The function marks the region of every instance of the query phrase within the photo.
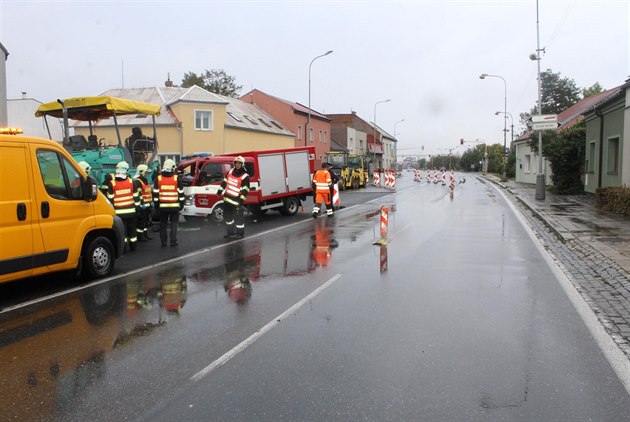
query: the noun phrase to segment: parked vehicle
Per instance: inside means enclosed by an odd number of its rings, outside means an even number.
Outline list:
[[[181,213],[187,220],[202,219],[210,217],[217,222],[223,222],[223,199],[217,195],[218,188],[225,175],[232,167],[234,159],[239,155],[245,157],[245,166],[250,178],[250,191],[244,204],[250,212],[259,215],[266,213],[269,209],[277,210],[284,215],[293,215],[297,213],[303,200],[312,193],[312,176],[314,172],[315,150],[313,146],[261,151],[252,151],[216,156],[194,156],[182,161],[178,164],[178,170],[183,176],[186,201]]]
[[[124,231],[122,222],[107,199],[99,193],[95,181],[86,175],[76,162],[57,142],[39,138],[0,134],[0,282],[6,282],[54,271],[74,270],[92,277],[106,276],[113,271],[115,258],[123,253]]]
[[[85,161],[91,166],[91,174],[99,183],[103,182],[106,174],[113,174],[117,163],[123,160],[130,164],[130,176],[135,174],[136,167],[140,164],[146,164],[152,170],[149,174],[149,182],[152,182],[152,175],[156,174],[160,164],[157,160],[158,146],[156,131],[155,117],[160,115],[160,105],[106,96],[78,97],[41,104],[35,113],[36,117],[43,117],[48,130],[48,117],[63,119],[64,133],[63,146],[77,162]],[[126,115],[152,116],[153,128],[153,137],[139,135],[128,142],[123,143],[117,118]],[[93,123],[107,118],[113,118],[117,139],[117,146],[103,145],[103,137],[99,140],[94,130]],[[69,119],[79,121],[88,122],[90,133],[87,141],[83,135],[69,135]]]

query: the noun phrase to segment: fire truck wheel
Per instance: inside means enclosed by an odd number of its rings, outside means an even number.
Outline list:
[[[212,213],[211,216],[212,220],[217,223],[223,223],[225,218],[225,207],[223,204],[219,204],[214,208]]]
[[[285,216],[295,215],[298,211],[301,205],[299,199],[295,197],[289,197],[284,200],[284,205],[278,209],[280,213]]]

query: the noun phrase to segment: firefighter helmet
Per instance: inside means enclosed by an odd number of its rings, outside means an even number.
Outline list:
[[[116,166],[116,171],[115,169],[116,176],[127,176],[129,168],[129,164],[125,161],[120,161]]]
[[[137,166],[137,174],[140,176],[145,176],[148,172],[149,171],[148,166],[144,164],[141,164]]]
[[[86,162],[84,161],[82,161],[78,163],[79,167],[84,170],[86,174],[90,174],[89,173],[91,169],[91,166]]]
[[[176,164],[175,163],[172,159],[168,159],[164,161],[164,162],[162,170],[166,172],[174,172],[176,168]]]
[[[234,163],[240,162],[240,163],[244,165],[245,164],[245,160],[242,156],[238,156],[234,159]]]

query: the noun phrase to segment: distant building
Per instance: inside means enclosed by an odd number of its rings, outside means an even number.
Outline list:
[[[327,114],[332,123],[332,132],[334,140],[345,148],[351,153],[366,156],[370,163],[370,172],[376,168],[393,169],[396,161],[396,139],[378,126],[359,117],[353,110],[351,113],[339,114]]]
[[[309,113],[309,108],[298,103],[290,101],[270,95],[255,89],[239,97],[243,101],[252,104],[254,104],[264,110],[295,133],[294,146],[315,146],[316,159],[315,165],[318,169],[326,154],[331,150],[331,128],[330,119],[326,116],[311,109],[310,112],[310,122],[308,125],[308,137],[306,132]]]
[[[168,80],[165,87],[112,89],[98,95],[117,97],[161,105],[161,114],[156,119],[159,157],[162,162],[168,158],[178,161],[184,155],[203,153],[222,154],[253,150],[262,150],[293,147],[295,134],[276,119],[257,106],[232,98],[212,93],[197,86],[187,88],[175,87]],[[146,136],[152,136],[152,116],[135,115],[117,117],[122,142],[130,136],[132,128],[138,126]],[[114,129],[113,118],[97,122],[94,126],[98,139],[104,138],[104,143],[110,145],[117,144],[118,139]],[[88,123],[75,122],[74,126],[77,134],[89,135]]]
[[[43,118],[35,117],[35,112],[42,102],[31,98],[27,98],[24,92],[21,99],[8,99],[7,104],[8,126],[22,129],[25,136],[31,136],[49,139],[49,135]],[[50,139],[61,141],[63,137],[63,127],[61,121],[53,118],[48,118],[48,122],[50,131]]]
[[[528,131],[514,140],[513,145],[515,149],[516,165],[516,182],[535,184],[537,176],[540,172],[538,166],[538,155],[532,151],[529,145],[531,139],[538,140],[538,133],[535,131]],[[584,118],[584,112],[608,96],[614,91],[618,90],[618,87],[610,90],[584,98],[565,110],[558,114],[558,123],[561,125],[555,130],[560,131],[569,128]],[[548,186],[552,184],[551,176],[552,172],[549,162],[543,158],[543,165],[545,168],[545,182]]]

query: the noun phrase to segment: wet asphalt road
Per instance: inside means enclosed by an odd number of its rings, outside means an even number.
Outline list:
[[[472,178],[458,187],[452,202],[441,185],[420,185],[401,178],[397,193],[343,209],[333,219],[293,217],[282,228],[273,219],[248,226],[246,240],[225,243],[218,231],[209,230],[202,252],[190,252],[185,258],[168,262],[176,252],[156,246],[164,264],[0,315],[0,363],[4,381],[1,408],[6,416],[32,420],[371,420],[623,420],[630,409],[630,399],[532,241],[495,189]],[[378,210],[382,205],[390,209],[388,247],[373,246],[378,236]],[[135,267],[121,260],[118,271],[127,272]],[[135,268],[142,263],[139,253]]]

